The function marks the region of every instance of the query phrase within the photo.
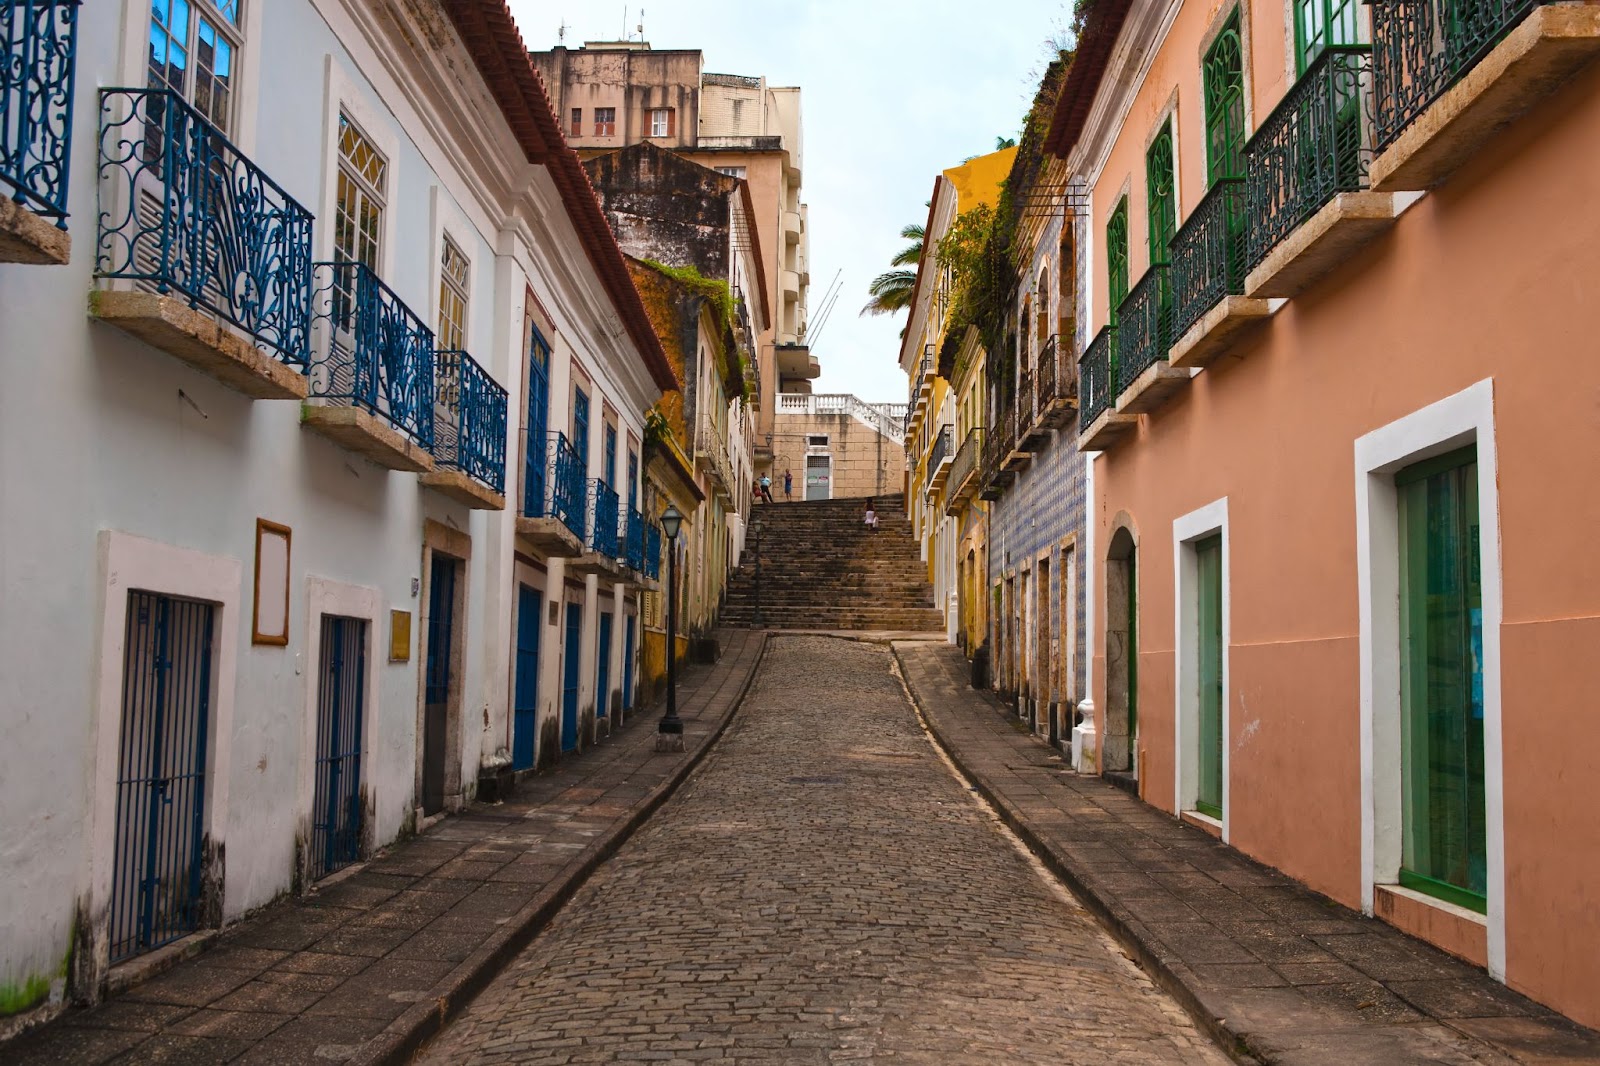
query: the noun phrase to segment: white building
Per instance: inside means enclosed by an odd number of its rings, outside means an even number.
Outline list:
[[[646,542],[641,473],[644,412],[674,381],[620,256],[501,0],[92,0],[31,0],[36,16],[9,26],[8,62],[24,54],[71,107],[71,122],[23,132],[42,167],[0,173],[0,351],[7,383],[0,395],[0,663],[6,743],[0,758],[0,862],[8,905],[0,919],[0,986],[11,1014],[70,996],[96,997],[110,967],[274,901],[472,798],[484,775],[541,764],[606,732],[600,721],[631,703]],[[70,181],[52,188],[57,141],[70,161]]]

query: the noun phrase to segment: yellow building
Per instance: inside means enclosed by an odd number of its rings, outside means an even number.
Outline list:
[[[909,377],[910,390],[905,443],[907,470],[906,509],[923,549],[936,606],[944,617],[949,639],[971,650],[981,638],[985,621],[970,595],[963,597],[962,580],[982,582],[984,572],[982,507],[972,507],[970,493],[952,508],[951,475],[961,455],[962,490],[977,468],[986,406],[983,350],[955,307],[958,278],[954,264],[940,259],[939,246],[954,230],[957,242],[978,213],[994,209],[1017,151],[1013,147],[973,158],[944,172],[936,179],[908,322],[900,352],[900,364]]]

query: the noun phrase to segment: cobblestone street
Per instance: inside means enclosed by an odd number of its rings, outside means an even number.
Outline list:
[[[752,691],[733,726],[697,776],[577,894],[550,926],[422,1057],[432,1063],[768,1060],[789,1062],[894,1061],[937,1063],[1224,1063],[1180,1008],[1133,966],[1080,908],[1032,867],[936,755],[905,697],[886,646],[820,637],[774,637]]]

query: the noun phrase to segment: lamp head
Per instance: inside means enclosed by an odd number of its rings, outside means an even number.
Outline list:
[[[679,533],[683,517],[673,504],[669,503],[666,509],[661,516],[660,521],[664,535],[671,541],[675,541]]]

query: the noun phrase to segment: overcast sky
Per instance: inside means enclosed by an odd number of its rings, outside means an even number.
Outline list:
[[[869,282],[904,243],[897,233],[905,223],[924,223],[935,174],[969,156],[993,150],[997,135],[1016,136],[1044,65],[1046,40],[1059,34],[1069,12],[1064,0],[918,0],[790,0],[786,3],[695,0],[648,0],[643,6],[644,37],[656,48],[700,48],[708,72],[767,77],[770,84],[801,86],[804,129],[803,194],[809,207],[812,339],[824,373],[813,387],[820,392],[852,392],[869,401],[904,402],[908,385],[896,362],[904,316],[859,317]],[[641,7],[608,0],[509,0],[526,43],[536,50],[555,46],[564,21],[568,46],[635,33]],[[818,328],[824,293],[837,272],[843,289],[832,315]]]

